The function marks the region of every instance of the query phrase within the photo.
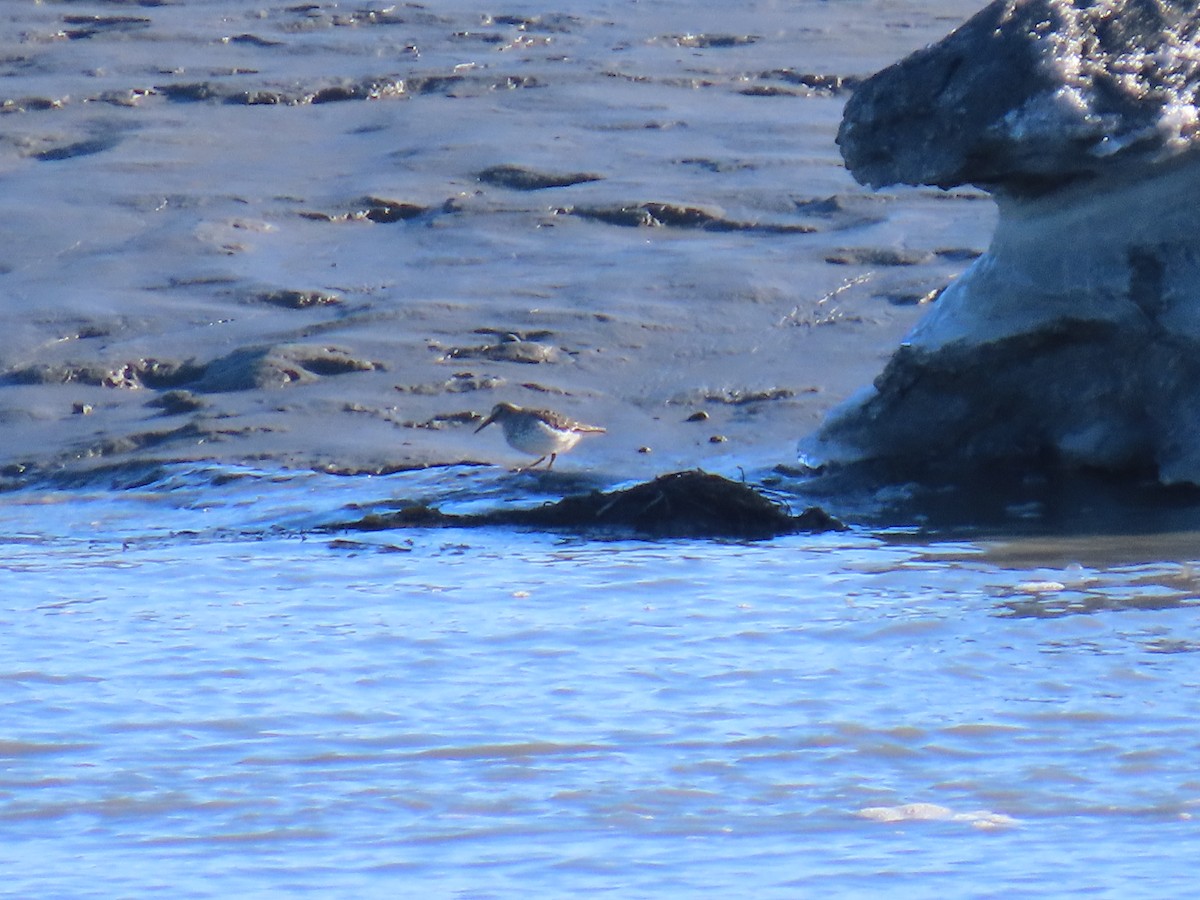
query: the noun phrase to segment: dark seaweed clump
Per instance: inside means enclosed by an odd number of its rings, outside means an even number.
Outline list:
[[[782,503],[772,500],[750,486],[698,470],[667,474],[623,490],[575,495],[537,507],[522,509],[499,509],[476,514],[448,514],[426,504],[415,504],[387,514],[372,514],[352,522],[331,526],[328,530],[374,531],[406,527],[522,526],[564,531],[626,533],[655,538],[709,538],[764,539],[784,534],[844,530],[846,526],[816,506],[794,516]]]

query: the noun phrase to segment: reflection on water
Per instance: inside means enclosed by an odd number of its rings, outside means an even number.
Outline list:
[[[753,544],[607,542],[488,530],[316,535],[311,528],[355,505],[417,491],[433,474],[357,480],[305,474],[178,472],[128,490],[19,491],[2,496],[0,684],[4,686],[0,805],[10,890],[22,896],[132,895],[168,885],[173,895],[313,893],[371,895],[421,888],[441,896],[564,895],[596,889],[636,896],[710,891],[773,896],[899,890],[907,896],[963,895],[1047,883],[1128,896],[1182,893],[1199,795],[1195,555],[1149,557],[1137,545],[1075,556],[1070,541],[965,542],[856,532]],[[1191,545],[1182,535],[1162,545],[1175,553]]]

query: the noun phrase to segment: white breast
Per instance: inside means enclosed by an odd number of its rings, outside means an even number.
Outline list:
[[[551,428],[539,420],[529,420],[521,421],[511,420],[503,423],[507,441],[514,448],[534,456],[542,456],[554,453],[563,453],[576,445],[581,435],[575,432],[562,432]]]

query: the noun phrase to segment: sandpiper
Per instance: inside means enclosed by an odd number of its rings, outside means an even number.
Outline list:
[[[548,457],[547,471],[551,468],[558,454],[563,453],[574,447],[584,433],[604,433],[606,429],[577,422],[553,411],[526,409],[503,401],[495,406],[477,429],[476,433],[495,421],[502,426],[508,444],[515,449],[539,457],[536,461],[525,468],[532,469]]]

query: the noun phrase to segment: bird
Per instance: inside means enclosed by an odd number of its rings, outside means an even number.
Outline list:
[[[507,402],[502,402],[495,405],[489,414],[475,431],[476,434],[493,422],[499,423],[504,432],[507,443],[515,449],[538,457],[533,463],[523,468],[530,470],[548,458],[546,469],[550,471],[558,454],[566,452],[575,446],[584,433],[606,433],[605,428],[580,423],[551,410],[523,408]]]

